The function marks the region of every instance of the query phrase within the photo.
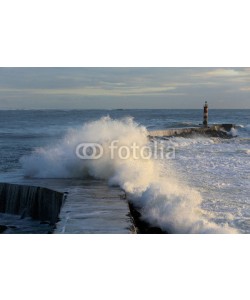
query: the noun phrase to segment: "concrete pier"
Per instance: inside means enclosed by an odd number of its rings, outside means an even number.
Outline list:
[[[119,187],[108,187],[106,182],[91,180],[49,180],[40,179],[36,180],[26,180],[25,185],[19,184],[0,183],[0,233],[56,233],[67,234],[71,233],[75,234],[80,233],[135,233],[136,231],[130,212],[127,199],[121,197],[123,194]],[[36,186],[31,186],[34,182],[38,185],[49,186],[50,189]]]
[[[58,222],[54,233],[59,234],[124,234],[135,233],[135,229],[131,218],[127,200],[121,197],[122,193],[119,187],[109,187],[106,182],[91,180],[80,183],[82,184],[70,189],[63,207],[60,214],[60,221]]]

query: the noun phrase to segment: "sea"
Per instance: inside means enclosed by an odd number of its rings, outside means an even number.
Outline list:
[[[54,233],[129,233],[134,232],[127,203],[128,200],[140,209],[143,220],[169,233],[191,234],[196,233],[250,233],[250,110],[209,110],[209,124],[233,124],[237,125],[230,133],[230,138],[203,136],[197,134],[185,137],[176,136],[169,138],[148,138],[150,131],[171,128],[182,128],[198,126],[202,123],[203,110],[130,110],[119,109],[115,110],[0,110],[0,182],[5,182],[43,186],[67,193],[68,197],[61,211],[61,216]],[[21,233],[32,233],[30,225],[25,227]],[[0,213],[0,219],[6,223],[5,216]],[[93,158],[93,152],[98,148],[99,152]],[[145,148],[150,155],[144,155]]]

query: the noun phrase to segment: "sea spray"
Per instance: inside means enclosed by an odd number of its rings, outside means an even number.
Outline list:
[[[45,148],[36,149],[30,156],[25,156],[21,160],[26,176],[38,178],[78,178],[93,177],[99,179],[106,180],[111,185],[118,185],[127,193],[130,200],[137,206],[141,208],[143,218],[151,224],[171,233],[236,233],[236,230],[227,226],[222,227],[210,221],[210,216],[205,211],[200,208],[202,202],[202,198],[199,192],[182,183],[178,180],[178,176],[173,170],[169,171],[164,169],[158,160],[153,158],[149,159],[136,158],[131,153],[125,160],[118,156],[118,150],[112,158],[110,145],[115,139],[117,148],[126,146],[130,147],[135,143],[140,148],[150,145],[146,128],[134,122],[132,118],[126,118],[119,120],[114,120],[108,117],[104,117],[96,121],[86,123],[79,129],[71,129],[67,134],[62,141],[55,145]],[[80,143],[97,143],[103,146],[103,155],[98,159],[81,160],[76,154],[75,150]],[[168,169],[172,168],[169,164]]]

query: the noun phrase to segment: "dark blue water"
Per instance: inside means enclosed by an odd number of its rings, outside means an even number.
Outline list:
[[[13,110],[9,111],[0,111],[0,172],[7,172],[14,169],[20,168],[19,159],[30,152],[36,147],[41,147],[55,142],[64,136],[67,131],[71,128],[75,128],[80,127],[83,123],[95,120],[108,115],[112,118],[118,119],[129,116],[133,117],[135,121],[142,125],[146,126],[148,130],[162,129],[176,127],[186,127],[199,125],[202,122],[203,114],[202,110],[72,110],[68,111],[64,110],[36,110],[32,111],[26,110]],[[210,110],[209,115],[209,121],[211,124],[218,123],[231,123],[246,126],[250,123],[250,110]]]

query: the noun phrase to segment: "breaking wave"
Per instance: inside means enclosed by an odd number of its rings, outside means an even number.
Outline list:
[[[146,128],[135,123],[132,118],[127,118],[119,120],[115,120],[108,117],[104,117],[96,121],[86,123],[79,129],[71,129],[64,138],[56,145],[44,148],[37,149],[30,155],[22,158],[21,162],[26,176],[38,178],[84,178],[89,176],[99,179],[105,180],[111,185],[117,185],[124,189],[133,204],[141,208],[143,218],[151,224],[171,233],[237,233],[236,229],[226,226],[220,226],[211,221],[212,215],[201,209],[202,198],[200,193],[189,186],[181,182],[175,170],[169,165],[167,170],[158,160],[152,159],[136,159],[131,155],[126,159],[121,159],[117,155],[111,160],[109,144],[113,141],[117,139],[117,147],[130,146],[135,142],[140,148],[150,144]],[[101,144],[104,150],[102,157],[95,160],[80,160],[75,153],[76,146],[84,142]]]

